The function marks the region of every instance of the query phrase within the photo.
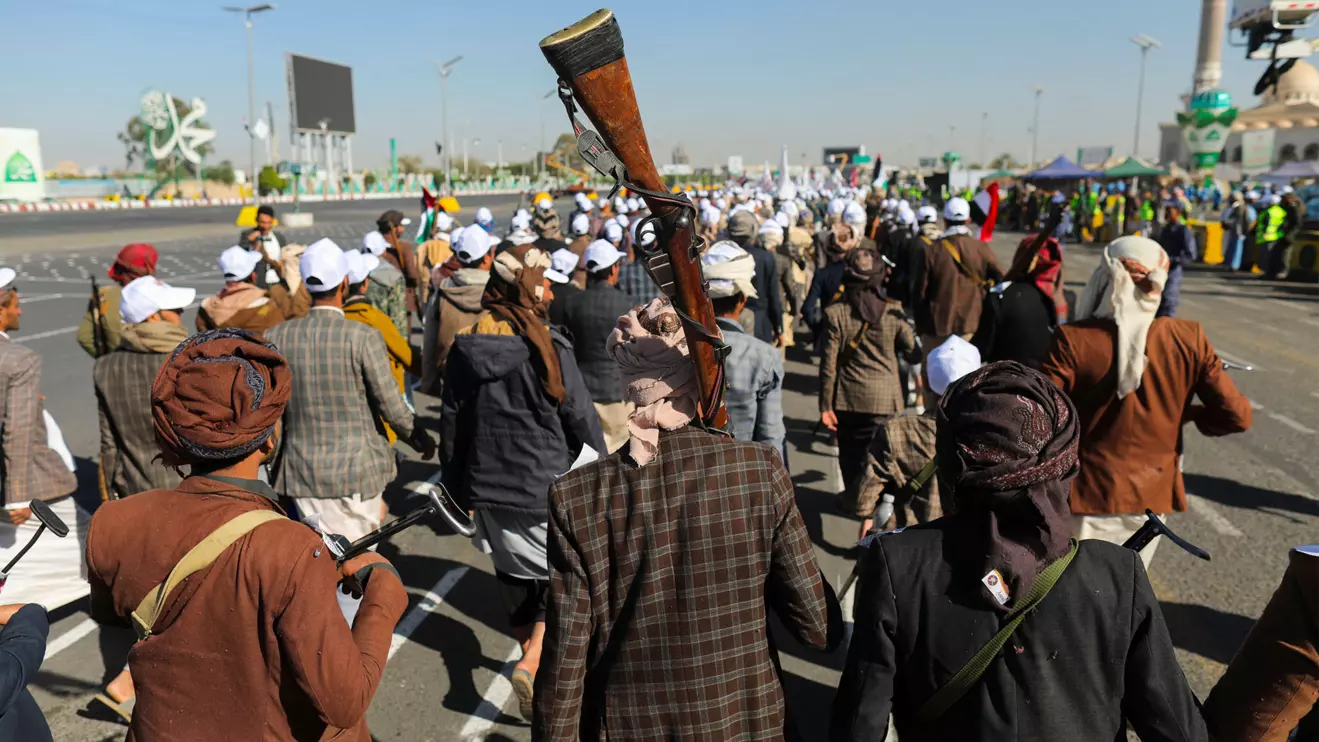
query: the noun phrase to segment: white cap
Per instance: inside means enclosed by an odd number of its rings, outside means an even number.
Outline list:
[[[535,202],[535,207],[542,211],[550,211],[553,207],[551,199],[547,197],[542,197]]]
[[[1280,205],[1282,201],[1281,195],[1275,193],[1270,195],[1267,202],[1270,206]]]
[[[381,233],[377,231],[372,231],[365,235],[362,242],[362,251],[376,256],[383,255],[389,247],[389,243]]]
[[[577,192],[574,197],[575,203],[579,206],[589,210],[590,201],[585,194],[581,192]]]
[[[921,206],[916,213],[917,221],[922,224],[927,223],[935,223],[938,219],[938,215],[936,209],[932,206]]]
[[[615,221],[612,220],[606,224],[604,230],[604,237],[608,242],[615,243],[621,243],[623,236],[623,228]]]
[[[124,322],[130,324],[141,323],[151,316],[163,310],[181,311],[189,306],[195,298],[196,290],[192,288],[173,287],[153,276],[142,276],[132,281],[124,287],[121,295],[120,312]]]
[[[590,230],[590,218],[584,213],[580,213],[573,217],[570,227],[573,234],[578,236],[587,234]]]
[[[493,215],[489,208],[485,207],[480,207],[477,212],[475,220],[477,224],[483,225],[493,223]]]
[[[335,289],[347,275],[347,263],[341,248],[331,240],[327,238],[316,241],[305,250],[300,259],[300,272],[310,292],[326,292]]]
[[[1281,193],[1284,195],[1290,194],[1295,192],[1295,189],[1291,185],[1286,185],[1281,188]]]
[[[624,213],[620,213],[612,220],[617,223],[621,227],[626,228],[630,223],[629,217]]]
[[[632,212],[639,211],[641,206],[640,201],[635,198],[629,198],[626,203],[629,211]]]
[[[560,248],[551,254],[551,268],[545,271],[545,276],[554,283],[564,284],[569,282],[572,273],[576,270],[579,263],[579,258],[575,253],[566,248]]]
[[[446,233],[453,227],[455,220],[451,216],[444,212],[440,212],[435,215],[434,222],[437,229],[442,233]]]
[[[219,268],[227,282],[238,282],[249,278],[254,272],[258,264],[262,261],[263,253],[249,250],[238,246],[234,246],[222,251],[218,261]]]
[[[863,228],[866,222],[866,214],[864,209],[854,201],[849,201],[843,211],[842,220],[843,222],[854,227]]]
[[[490,251],[489,236],[483,229],[466,228],[462,233],[457,241],[453,246],[454,253],[463,264],[469,264],[477,262]]]
[[[780,210],[775,216],[773,221],[777,222],[778,225],[784,228],[789,228],[792,224],[792,218],[786,213]]]
[[[627,214],[628,208],[626,201],[620,196],[614,199],[613,204],[615,211],[619,214]]]
[[[17,275],[15,269],[7,268],[0,268],[0,289],[3,289],[12,284]]]
[[[587,247],[584,255],[586,269],[592,273],[612,266],[626,255],[609,242],[604,240],[596,240]]]
[[[942,395],[952,383],[981,366],[981,356],[977,347],[957,335],[953,335],[946,341],[931,351],[926,360],[929,388],[935,394]]]
[[[380,263],[379,258],[371,254],[353,250],[344,252],[347,270],[347,275],[350,285],[354,285],[362,283]]]
[[[944,217],[946,221],[953,222],[967,222],[970,218],[970,208],[969,203],[964,199],[959,197],[955,197],[948,200],[944,209]]]
[[[520,211],[510,219],[510,226],[513,230],[520,229],[529,228],[531,223],[530,215]]]

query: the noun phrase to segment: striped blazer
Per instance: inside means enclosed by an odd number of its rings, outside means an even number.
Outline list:
[[[47,445],[47,429],[43,413],[44,405],[40,387],[42,360],[34,350],[10,341],[6,335],[0,334],[0,419],[0,448],[3,452],[3,497],[6,504],[26,502],[36,499],[51,500],[68,495],[76,489],[77,480],[58,453]]]

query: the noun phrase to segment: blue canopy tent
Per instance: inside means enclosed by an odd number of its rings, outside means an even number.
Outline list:
[[[1089,170],[1081,167],[1064,156],[1060,156],[1039,169],[1022,176],[1025,180],[1075,180],[1094,177],[1103,177],[1103,172]]]
[[[1257,179],[1277,183],[1287,183],[1299,179],[1312,179],[1319,178],[1319,163],[1308,161],[1304,162],[1289,162],[1282,165],[1273,171],[1257,177]]]

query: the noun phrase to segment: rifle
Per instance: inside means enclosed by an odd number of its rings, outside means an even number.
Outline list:
[[[91,291],[89,302],[89,310],[92,320],[93,344],[96,357],[100,357],[108,354],[109,350],[103,322],[103,315],[101,307],[101,298],[97,281],[94,275],[90,277]]]
[[[728,418],[723,405],[724,381],[723,360],[729,350],[720,337],[699,259],[704,245],[696,230],[696,209],[685,194],[669,194],[658,172],[647,142],[623,46],[621,31],[611,10],[602,9],[539,42],[541,51],[559,76],[558,91],[576,135],[579,153],[593,168],[614,181],[610,199],[623,187],[645,200],[652,214],[638,224],[636,246],[647,272],[672,303],[681,320],[696,375],[699,396],[698,419],[707,428],[725,428]],[[576,118],[577,106],[601,133],[586,129]]]

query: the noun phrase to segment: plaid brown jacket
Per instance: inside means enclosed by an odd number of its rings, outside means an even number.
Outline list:
[[[875,528],[882,530],[912,526],[942,517],[944,513],[936,475],[913,496],[906,496],[905,485],[921,471],[935,456],[936,422],[932,417],[907,415],[890,420],[880,430],[871,445],[857,500],[856,515],[863,518],[871,517],[883,493],[889,493],[895,496],[893,521],[888,525],[876,522]]]
[[[785,732],[784,700],[769,639],[767,603],[801,642],[821,650],[833,647],[841,637],[841,621],[833,592],[820,575],[812,545],[795,502],[792,484],[777,454],[768,446],[718,437],[690,427],[661,434],[659,455],[640,469],[623,452],[568,473],[551,488],[549,528],[550,597],[543,657],[536,681],[533,740],[780,740]]]
[[[859,314],[844,300],[826,308],[820,379],[821,385],[819,401],[820,411],[843,411],[877,415],[897,415],[905,408],[905,397],[900,385],[898,370],[898,355],[908,356],[910,361],[917,347],[914,331],[903,318],[900,305],[894,303],[884,315],[879,325],[871,328],[861,338],[857,348],[840,368],[839,360],[848,345],[858,336],[864,324]]]
[[[100,449],[99,460],[105,484],[114,500],[149,490],[175,488],[181,480],[180,475],[157,459],[160,450],[155,437],[151,403],[151,390],[157,373],[169,357],[169,353],[143,352],[122,347],[95,361],[93,375],[100,425]]]
[[[380,333],[367,325],[347,320],[341,312],[328,308],[313,308],[306,317],[285,322],[270,330],[266,337],[286,356],[293,374],[292,393],[284,414],[281,450],[272,469],[272,483],[279,494],[295,498],[343,498],[357,494],[374,498],[394,479],[397,470],[394,452],[387,439],[382,423],[386,423],[404,440],[412,439],[415,417],[407,407],[390,370],[388,352]]]
[[[3,497],[6,504],[26,502],[36,499],[45,500],[57,499],[73,492],[77,484],[76,479],[57,452],[47,446],[47,429],[43,413],[44,405],[40,390],[41,358],[35,351],[12,342],[6,336],[0,336],[0,418],[0,451],[3,455]]]

